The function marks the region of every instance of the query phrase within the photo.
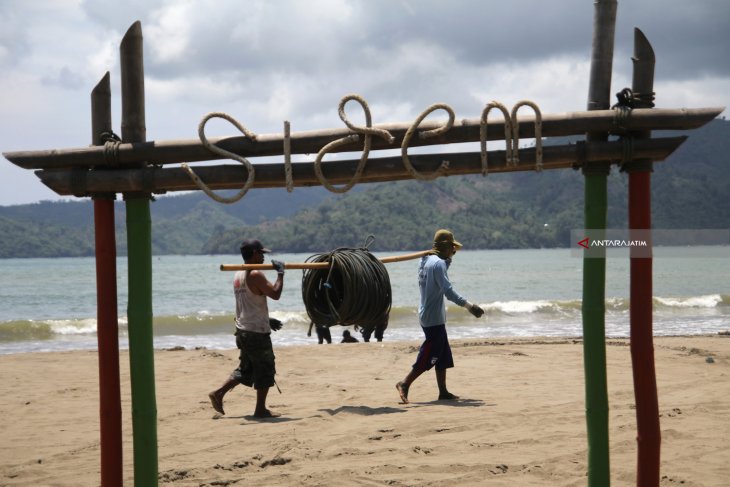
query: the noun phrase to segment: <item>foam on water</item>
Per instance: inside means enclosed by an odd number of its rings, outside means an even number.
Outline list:
[[[687,297],[670,298],[654,297],[654,302],[656,304],[668,307],[687,308],[714,308],[723,303],[723,298],[719,293],[710,295]]]

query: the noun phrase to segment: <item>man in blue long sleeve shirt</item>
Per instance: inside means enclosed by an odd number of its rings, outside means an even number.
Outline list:
[[[434,366],[439,392],[439,400],[453,400],[459,398],[447,390],[446,383],[446,370],[454,365],[445,325],[446,323],[445,298],[465,308],[477,318],[482,316],[484,312],[480,307],[469,302],[454,289],[448,277],[447,272],[452,257],[462,245],[454,239],[452,232],[443,229],[437,231],[434,237],[433,250],[432,254],[422,257],[419,268],[418,276],[420,293],[419,320],[426,338],[421,347],[416,361],[404,380],[395,384],[403,404],[407,404],[410,385],[424,372]]]

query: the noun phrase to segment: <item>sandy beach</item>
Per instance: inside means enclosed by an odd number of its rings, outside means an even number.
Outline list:
[[[433,371],[423,375],[410,390],[411,404],[400,404],[394,384],[406,374],[415,357],[419,342],[336,344],[276,348],[278,379],[282,394],[272,389],[268,406],[283,416],[270,420],[253,419],[254,392],[239,386],[225,398],[226,416],[215,415],[207,396],[237,364],[237,350],[159,350],[155,355],[160,485],[191,486],[236,485],[275,486],[336,486],[544,485],[586,486],[586,439],[582,343],[579,339],[453,340],[456,367],[448,372],[449,388],[462,398],[454,402],[438,401]],[[92,486],[100,484],[98,369],[96,352],[77,352],[0,355],[0,486]],[[727,460],[730,449],[730,336],[655,337],[656,362],[662,441],[661,485],[726,486],[730,471]],[[636,459],[636,427],[629,341],[611,338],[607,346],[612,486],[635,485]],[[133,485],[131,410],[128,353],[121,352],[125,485]]]

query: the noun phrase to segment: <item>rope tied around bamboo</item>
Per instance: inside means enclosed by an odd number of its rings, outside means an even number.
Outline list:
[[[392,301],[392,294],[389,276],[384,264],[369,252],[368,247],[375,239],[370,235],[362,248],[338,248],[332,251],[313,255],[308,258],[306,262],[329,262],[329,268],[305,270],[302,279],[302,297],[310,320],[317,325],[357,325],[366,329],[372,329],[386,320],[390,312]]]
[[[651,169],[651,163],[634,161],[634,148],[635,134],[627,130],[631,118],[632,112],[635,108],[654,108],[654,92],[645,94],[635,93],[632,89],[627,87],[616,93],[617,101],[611,108],[615,112],[614,121],[614,133],[619,135],[623,145],[622,155],[619,165],[621,171],[626,172],[632,170],[636,170],[642,167]]]
[[[103,156],[105,165],[111,167],[117,167],[119,163],[119,148],[121,144],[121,139],[117,134],[112,131],[106,131],[101,133],[99,137],[104,147],[104,151]]]

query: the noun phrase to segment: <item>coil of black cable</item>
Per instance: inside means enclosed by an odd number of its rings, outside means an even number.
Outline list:
[[[372,329],[379,324],[387,323],[392,301],[392,294],[389,276],[384,264],[369,252],[367,247],[373,240],[369,238],[364,248],[339,248],[329,252],[311,255],[306,262],[329,262],[330,266],[325,269],[309,269],[304,271],[302,282],[302,296],[308,315],[312,322],[318,325],[355,325],[367,329]]]

